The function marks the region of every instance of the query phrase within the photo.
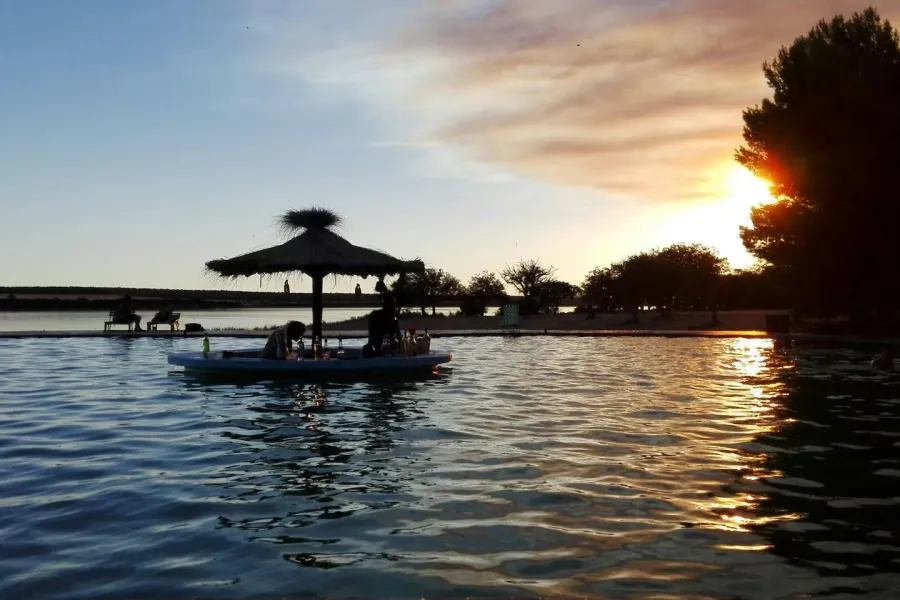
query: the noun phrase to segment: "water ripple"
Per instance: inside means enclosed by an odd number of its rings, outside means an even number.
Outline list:
[[[196,347],[196,339],[0,339],[0,597],[83,598],[241,596],[528,596],[636,598],[659,597],[768,599],[855,594],[889,598],[900,585],[900,533],[897,524],[900,430],[900,378],[869,371],[866,357],[850,351],[777,349],[767,340],[483,338],[439,340],[457,356],[451,374],[425,380],[323,384],[203,382],[167,366],[165,353]],[[218,345],[243,346],[242,340],[215,340]]]

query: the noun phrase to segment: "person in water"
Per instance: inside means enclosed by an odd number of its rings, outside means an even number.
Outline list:
[[[892,371],[894,366],[893,356],[891,350],[886,350],[871,362],[872,367],[879,370]]]
[[[272,332],[267,340],[266,344],[260,358],[274,360],[285,360],[292,351],[292,341],[299,341],[305,332],[306,328],[304,324],[298,321],[288,321],[285,325]]]
[[[368,321],[368,342],[363,348],[363,357],[370,357],[380,355],[383,340],[385,336],[390,336],[399,341],[400,331],[396,313],[396,304],[393,295],[385,292],[382,298],[382,308],[370,313]]]

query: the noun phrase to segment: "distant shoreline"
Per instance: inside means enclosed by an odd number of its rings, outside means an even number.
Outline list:
[[[126,295],[131,296],[133,306],[140,311],[156,311],[171,304],[176,311],[230,309],[276,308],[312,308],[312,293],[297,293],[259,292],[228,290],[195,290],[144,288],[58,287],[23,287],[7,286],[0,288],[0,312],[34,311],[97,311],[110,310]],[[358,299],[354,293],[324,293],[324,308],[369,308],[380,305],[379,296],[373,293],[363,293]],[[459,298],[441,298],[435,303],[438,308],[459,307]]]
[[[591,319],[584,313],[566,313],[554,315],[543,315],[525,316],[519,318],[518,329],[531,331],[536,330],[647,330],[662,331],[667,330],[733,332],[758,332],[766,330],[766,316],[787,314],[788,310],[729,310],[718,312],[719,324],[712,325],[710,311],[675,311],[669,318],[663,318],[656,312],[641,312],[639,324],[631,322],[630,313],[598,313]],[[503,319],[499,316],[417,316],[405,316],[399,320],[401,329],[413,327],[422,333],[426,330],[439,331],[498,330],[503,329]],[[351,319],[327,324],[325,328],[331,332],[364,330],[366,326],[365,319]]]

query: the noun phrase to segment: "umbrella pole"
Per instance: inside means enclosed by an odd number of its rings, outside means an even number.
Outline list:
[[[323,275],[317,274],[312,276],[312,299],[313,327],[312,334],[314,343],[321,340],[322,334],[323,296]]]

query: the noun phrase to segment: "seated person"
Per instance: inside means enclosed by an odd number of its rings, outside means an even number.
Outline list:
[[[170,305],[165,308],[157,312],[153,317],[152,321],[161,322],[168,322],[172,315],[174,311],[173,307],[174,306]]]
[[[305,332],[306,328],[304,324],[298,321],[288,321],[285,325],[275,330],[269,337],[260,358],[274,360],[285,360],[292,351],[292,341],[298,341]]]
[[[368,321],[368,342],[363,348],[363,357],[370,357],[380,355],[384,336],[391,336],[391,340],[399,340],[400,334],[399,324],[396,315],[396,306],[393,294],[385,293],[382,299],[383,307],[370,313]]]
[[[113,318],[116,322],[123,323],[133,323],[135,331],[143,331],[140,326],[141,317],[135,314],[131,302],[131,297],[126,295],[115,309],[114,308]]]

